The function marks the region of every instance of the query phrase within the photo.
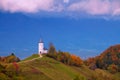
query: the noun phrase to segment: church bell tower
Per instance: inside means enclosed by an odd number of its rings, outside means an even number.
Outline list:
[[[48,49],[44,47],[44,43],[42,39],[41,39],[39,43],[38,44],[38,53],[41,57],[42,55],[43,54],[47,54],[48,53]]]
[[[44,53],[44,43],[41,39],[40,42],[38,44],[38,53],[40,54]]]

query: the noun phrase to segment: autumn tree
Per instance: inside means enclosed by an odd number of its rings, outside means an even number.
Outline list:
[[[118,66],[114,64],[110,64],[112,65],[109,65],[108,69],[111,73],[115,73],[118,72]]]
[[[21,60],[12,53],[10,56],[7,56],[5,61],[6,63],[19,62]]]
[[[53,44],[50,44],[49,51],[48,49],[48,54],[45,55],[52,58],[55,58],[53,59],[57,60],[65,64],[70,65],[76,66],[80,66],[84,63],[83,62],[80,57],[73,55],[72,56],[69,52],[65,52],[59,51],[57,52]]]
[[[71,55],[71,65],[77,66],[81,66],[83,63],[82,59],[79,57],[75,55]]]
[[[61,62],[69,65],[71,60],[71,57],[69,53],[67,52],[58,51],[57,56],[57,60]]]
[[[56,58],[57,51],[56,50],[53,44],[51,42],[49,47],[47,56],[54,58]]]

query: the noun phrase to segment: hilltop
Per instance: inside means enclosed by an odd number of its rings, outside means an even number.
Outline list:
[[[110,47],[106,50],[99,56],[98,57],[97,63],[99,68],[111,70],[109,69],[114,67],[115,68],[114,71],[110,71],[114,73],[115,72],[120,72],[120,43],[119,45],[115,45]],[[98,65],[102,62],[100,61],[104,62],[100,65]],[[105,67],[102,67],[103,66]]]
[[[114,57],[120,58],[120,44],[116,44],[118,45],[111,46],[103,52],[102,52],[100,56],[103,56],[108,55],[109,56],[114,55]]]

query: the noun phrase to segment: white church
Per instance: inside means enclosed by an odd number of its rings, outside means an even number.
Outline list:
[[[42,38],[38,44],[38,53],[41,57],[41,54],[45,54],[48,53],[48,49],[44,47],[44,42],[42,40]]]

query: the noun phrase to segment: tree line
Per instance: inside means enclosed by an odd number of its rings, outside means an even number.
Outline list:
[[[56,50],[53,44],[50,44],[49,51],[48,49],[48,54],[45,55],[49,57],[50,57],[65,64],[67,65],[76,66],[81,66],[83,63],[82,59],[79,57],[75,55],[68,53],[70,52],[65,52],[58,50],[60,51],[56,51]]]

